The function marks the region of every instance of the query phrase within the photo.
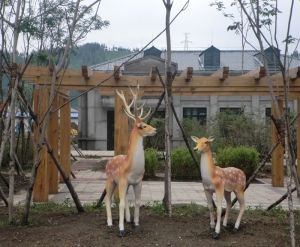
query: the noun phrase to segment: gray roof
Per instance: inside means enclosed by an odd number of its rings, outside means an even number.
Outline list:
[[[178,71],[184,71],[188,67],[193,67],[194,72],[197,71],[205,71],[200,55],[203,50],[180,51],[176,50],[171,52],[171,61],[178,64]],[[242,50],[221,50],[220,55],[220,67],[228,66],[231,71],[242,71]],[[143,57],[144,53],[136,54],[139,52],[134,52],[134,53],[115,59],[91,66],[90,68],[95,71],[110,72],[114,70],[114,65],[120,66],[121,64],[126,62],[131,57],[135,56],[131,61],[138,59]],[[258,52],[253,50],[244,50],[244,71],[250,71],[260,66],[263,66],[257,57]],[[291,63],[289,67],[292,68],[300,66],[300,58],[295,58],[287,57]],[[165,57],[164,52],[162,52],[161,57],[163,60]],[[281,56],[281,60],[283,63],[283,56]],[[124,66],[120,69],[123,70]]]

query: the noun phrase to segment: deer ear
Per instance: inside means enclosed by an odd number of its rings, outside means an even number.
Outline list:
[[[198,141],[200,139],[195,136],[191,136],[191,138],[196,144]]]
[[[207,142],[211,142],[214,141],[215,137],[214,136],[210,136],[207,141]]]

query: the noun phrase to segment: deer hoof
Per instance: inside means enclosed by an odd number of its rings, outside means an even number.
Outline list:
[[[126,236],[125,231],[126,230],[120,230],[119,233],[119,237],[125,237]]]
[[[140,232],[141,230],[140,226],[139,225],[135,225],[134,227],[135,231],[136,231]]]
[[[219,239],[219,233],[214,232],[212,236],[213,239]]]
[[[236,233],[240,230],[238,228],[234,228],[232,231],[234,233]]]

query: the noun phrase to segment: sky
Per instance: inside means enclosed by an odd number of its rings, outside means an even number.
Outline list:
[[[133,49],[134,48],[141,48],[145,46],[165,28],[165,19],[166,11],[162,0],[102,0],[100,5],[99,14],[103,20],[110,20],[110,26],[99,31],[92,31],[82,43],[94,42],[104,43],[109,47],[115,46]],[[188,50],[203,50],[213,45],[219,49],[224,50],[236,50],[242,48],[241,35],[236,35],[234,31],[227,31],[227,27],[234,22],[228,18],[223,17],[222,13],[209,5],[213,0],[190,0],[188,7],[176,19],[170,28],[171,32],[171,45],[173,50],[184,50],[186,43],[188,46]],[[279,9],[283,12],[279,17],[278,40],[281,51],[285,48],[282,41],[286,35],[288,20],[288,15],[291,1],[287,0],[279,0]],[[292,18],[291,35],[299,39],[300,37],[300,30],[299,26],[300,20],[300,1],[295,1],[294,6],[294,12]],[[185,0],[173,0],[173,6],[171,12],[171,21],[187,2]],[[166,49],[166,35],[165,32],[147,47],[155,46],[159,49]],[[223,0],[226,4],[228,13],[235,13],[235,21],[240,20],[235,7],[230,7],[231,0]],[[257,48],[258,44],[251,31],[248,34],[248,38],[251,44]],[[92,0],[84,0],[85,4],[92,2]],[[251,46],[247,45],[245,49],[253,49]],[[295,44],[289,49],[295,50]],[[188,42],[184,43],[187,37]],[[269,37],[270,33],[265,33]]]

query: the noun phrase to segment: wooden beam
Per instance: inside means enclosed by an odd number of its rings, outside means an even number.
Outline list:
[[[225,80],[227,77],[228,79],[229,67],[224,67],[222,68],[221,68],[217,71],[212,74],[211,77],[217,77],[221,80],[223,80],[221,81]]]
[[[118,96],[116,92],[115,92],[114,123],[114,156],[122,154],[125,155],[128,153],[129,137],[129,119],[123,109],[124,105],[122,99]],[[119,198],[119,191],[118,187],[117,187],[114,193],[114,199]],[[127,101],[128,101],[128,92],[124,90],[124,96]]]
[[[47,202],[48,200],[49,189],[48,166],[48,154],[47,149],[44,144],[41,151],[41,156],[39,162],[39,166],[37,174],[35,179],[33,191],[33,202]],[[38,115],[41,120],[46,113],[48,109],[49,101],[49,89],[41,87],[39,89],[35,90],[34,94],[34,110]],[[38,130],[36,125],[34,125],[35,131],[35,143],[37,143],[39,138],[40,138],[40,134]],[[47,130],[46,132],[46,138],[47,136]],[[44,126],[39,126],[42,128]]]
[[[114,78],[115,80],[119,80],[120,79],[122,75],[121,68],[119,66],[115,65],[114,68]]]
[[[85,79],[86,80],[90,79],[90,78],[93,74],[93,72],[88,66],[84,65],[82,65],[82,75]]]
[[[296,67],[286,71],[286,76],[290,78],[292,80],[294,80],[300,77],[300,66],[298,67]],[[278,73],[273,75],[272,77],[278,77],[282,78],[282,72],[280,72]]]
[[[60,158],[60,162],[64,170],[68,177],[72,176],[71,175],[71,148],[70,150],[71,144],[71,139],[70,141],[71,135],[71,105],[70,103],[61,108],[60,111]],[[60,99],[60,104],[65,104],[68,100],[66,99]],[[62,177],[60,174],[60,182],[64,182]]]
[[[265,67],[263,66],[261,66],[257,68],[251,71],[250,71],[243,75],[241,76],[243,77],[248,76],[246,77],[250,76],[254,76],[255,80],[259,80],[264,77],[265,77]]]
[[[155,81],[157,78],[157,74],[156,67],[151,67],[149,76],[150,76],[151,81]]]
[[[58,110],[50,115],[50,118],[48,128],[48,133],[47,131],[49,141],[52,148],[55,156],[58,157],[59,136],[58,134],[59,132],[59,127]],[[48,155],[48,164],[49,184],[49,194],[57,194],[58,192],[58,170],[53,160],[49,154]],[[58,105],[58,94],[54,99],[52,109],[57,109]]]
[[[183,77],[184,78],[186,82],[191,80],[193,76],[193,67],[187,67],[180,75],[179,77]]]
[[[271,156],[271,169],[272,179],[271,177],[273,187],[283,187],[284,185],[284,169],[283,165],[284,149],[283,147],[280,143],[273,152]],[[278,138],[277,131],[275,126],[273,122],[271,124],[271,134],[272,132],[271,140],[272,146],[277,142]],[[272,115],[277,119],[278,117],[276,113],[274,103],[272,103],[271,112]],[[281,115],[283,112],[283,100],[278,100],[278,104]]]
[[[232,95],[226,91],[232,92],[236,95],[269,95],[269,90],[268,79],[265,77],[255,81],[254,75],[246,76],[247,74],[240,76],[230,76],[222,83],[220,83],[220,78],[212,76],[194,76],[187,85],[185,78],[178,76],[174,79],[172,88],[173,90],[173,95],[211,95]],[[151,81],[151,76],[134,76],[122,75],[118,81],[113,78],[111,74],[94,72],[92,77],[88,80],[85,80],[80,71],[66,71],[66,75],[63,80],[60,89],[69,90],[86,90],[102,81],[106,80],[109,76],[111,78],[93,89],[104,93],[109,91],[108,95],[114,95],[115,89],[123,89],[129,86],[134,87],[136,86],[136,81],[139,81],[140,90],[144,91],[144,95],[152,96],[153,95],[159,96],[163,90],[159,80]],[[43,85],[45,84],[50,86],[51,82],[47,78],[47,68],[40,67],[36,67],[31,74],[29,69],[27,74],[26,72],[23,79],[29,81],[26,77],[29,76],[32,80],[34,73],[36,76],[35,84]],[[282,77],[271,77],[272,86],[277,89],[277,87],[281,94],[283,91],[283,81]],[[300,93],[300,77],[297,77],[289,87],[291,93]],[[61,81],[57,80],[57,87]],[[163,75],[162,79],[165,79]]]
[[[300,147],[300,117],[298,117],[297,120],[297,147]],[[297,172],[299,178],[300,176],[300,148],[297,148]],[[300,98],[298,98],[297,103],[297,113],[300,114]]]

